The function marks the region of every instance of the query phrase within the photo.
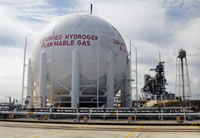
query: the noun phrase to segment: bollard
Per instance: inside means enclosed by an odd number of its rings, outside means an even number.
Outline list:
[[[8,119],[13,119],[13,114],[10,113],[8,117]]]
[[[183,123],[183,119],[182,121],[180,117],[176,117],[176,122],[179,123]]]
[[[129,116],[128,119],[128,123],[132,123],[132,116]]]
[[[83,118],[84,123],[88,123],[88,118],[89,117],[85,116]]]
[[[49,116],[48,118],[48,115],[44,115],[43,118],[43,120],[48,120]]]

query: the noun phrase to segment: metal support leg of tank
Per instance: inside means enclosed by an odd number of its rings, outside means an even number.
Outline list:
[[[107,107],[113,107],[114,103],[114,80],[113,71],[114,73],[113,68],[113,54],[114,53],[110,52],[108,60],[108,64],[107,75]]]
[[[39,101],[41,107],[44,107],[46,103],[46,95],[45,97],[46,93],[47,79],[47,75],[46,60],[46,55],[44,51],[41,52],[40,61],[40,78],[39,85],[40,83],[39,87],[40,85],[39,99],[40,103]]]
[[[79,56],[79,51],[78,49],[74,49],[72,55],[72,85],[71,100],[71,107],[79,107],[79,103],[80,91],[80,68],[79,63],[80,65],[79,59],[80,61]]]
[[[33,83],[32,70],[31,63],[31,59],[29,59],[28,64],[28,70],[27,85],[27,95],[28,105],[29,107],[33,107]]]

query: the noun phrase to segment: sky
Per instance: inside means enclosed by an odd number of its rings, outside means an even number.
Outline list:
[[[120,33],[128,46],[129,39],[132,39],[132,49],[133,63],[132,68],[135,69],[135,47],[137,48],[138,56],[138,71],[139,91],[143,86],[144,81],[143,78],[144,74],[152,74],[149,70],[157,65],[159,60],[159,51],[161,54],[161,58],[165,63],[165,72],[168,83],[167,88],[168,91],[174,93],[175,91],[176,69],[176,58],[179,49],[184,49],[187,51],[187,55],[192,95],[192,99],[200,99],[200,74],[199,76],[200,68],[200,16],[200,0],[0,0],[0,71],[0,97],[12,96],[20,99],[22,88],[23,53],[25,37],[31,34],[28,38],[28,42],[27,57],[30,57],[31,46],[40,31],[57,18],[72,13],[82,13],[89,14],[90,3],[93,3],[93,14],[104,19],[113,25]],[[135,90],[133,90],[133,97],[135,97]],[[133,73],[133,77],[135,77],[134,72]]]

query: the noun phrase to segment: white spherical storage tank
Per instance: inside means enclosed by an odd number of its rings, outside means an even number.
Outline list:
[[[76,107],[83,106],[100,106],[104,105],[108,107],[113,107],[115,94],[119,91],[126,80],[127,72],[129,66],[128,63],[128,55],[125,43],[118,31],[110,24],[101,18],[92,15],[76,14],[73,14],[64,16],[46,28],[36,40],[32,48],[31,66],[32,68],[32,76],[35,87],[34,92],[34,96],[38,96],[44,107],[48,102],[56,105]]]

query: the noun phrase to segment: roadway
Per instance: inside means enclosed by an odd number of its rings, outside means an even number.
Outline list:
[[[83,125],[77,124],[62,124],[40,123],[35,123],[13,122],[7,122],[1,121],[0,124],[0,138],[67,138],[65,137],[74,138],[200,138],[200,127],[198,126],[146,126],[141,122],[138,123],[141,125],[135,125],[137,126],[132,125],[128,126],[118,125],[101,125],[81,124]]]

